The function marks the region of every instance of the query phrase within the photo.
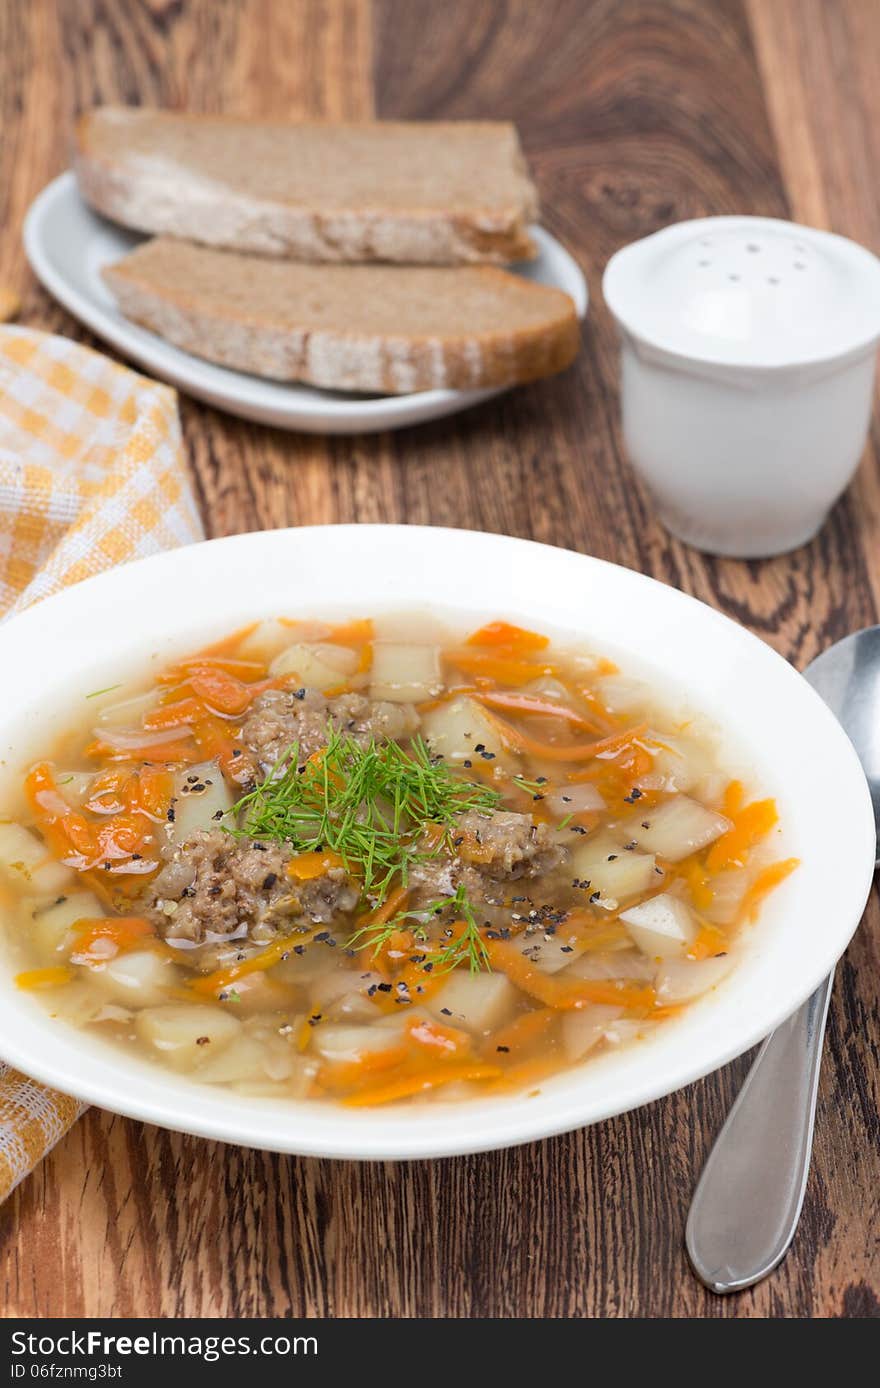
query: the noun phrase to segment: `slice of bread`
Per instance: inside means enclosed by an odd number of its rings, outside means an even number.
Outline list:
[[[492,266],[438,267],[374,265],[312,265],[222,251],[171,238],[148,241],[102,273],[123,313],[189,353],[232,368],[279,381],[298,381],[332,389],[398,394],[443,387],[463,389],[521,383],[559,371],[570,363],[579,348],[579,326],[572,301],[567,295]]]
[[[357,124],[273,124],[133,108],[101,107],[86,114],[78,124],[74,163],[82,196],[100,213],[137,231],[172,235],[224,248],[307,261],[336,262],[384,261],[436,264],[508,262],[535,256],[526,226],[537,217],[538,203],[513,124],[497,122],[377,122]]]

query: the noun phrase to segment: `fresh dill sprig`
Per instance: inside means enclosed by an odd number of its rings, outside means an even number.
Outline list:
[[[401,911],[386,922],[364,926],[353,934],[347,942],[347,948],[369,949],[374,957],[400,929],[407,929],[421,946],[432,944],[426,960],[433,971],[447,972],[467,962],[471,973],[490,968],[487,948],[464,884],[460,883],[453,894],[433,900],[416,909]],[[450,933],[438,950],[430,940],[427,927],[430,918],[449,916]],[[458,934],[454,932],[454,926],[464,927]]]
[[[231,832],[284,843],[296,852],[329,851],[337,854],[348,871],[360,880],[363,893],[380,906],[396,879],[405,885],[413,863],[440,853],[459,815],[469,810],[491,811],[501,802],[500,792],[458,778],[441,762],[433,758],[422,738],[414,738],[409,751],[394,741],[361,743],[350,734],[328,725],[326,746],[300,766],[297,746],[292,747],[264,782],[242,798],[233,809],[241,827]],[[424,830],[436,825],[443,831],[433,846],[426,846]]]

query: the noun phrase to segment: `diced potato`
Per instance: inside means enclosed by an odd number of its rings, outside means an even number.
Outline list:
[[[328,975],[335,975],[338,965],[338,953],[344,936],[331,936],[338,941],[335,948],[326,941],[312,942],[297,946],[297,939],[295,935],[291,937],[290,953],[271,968],[270,977],[286,984],[311,985]],[[356,975],[353,974],[351,987],[355,986]],[[296,953],[298,947],[303,953]]]
[[[440,1021],[452,1026],[462,1026],[476,1033],[484,1033],[497,1028],[511,1015],[517,996],[517,991],[505,975],[497,972],[472,973],[460,968],[452,972],[443,987],[426,1002],[426,1006]]]
[[[357,668],[359,656],[350,648],[324,643],[309,644],[295,643],[284,649],[272,662],[269,668],[272,676],[295,676],[305,687],[318,690],[325,690],[344,684]]]
[[[218,816],[225,814],[232,806],[234,799],[216,762],[207,762],[194,766],[187,767],[176,773],[173,795],[174,819],[170,827],[172,841],[180,846],[195,830],[216,828],[219,822]],[[204,785],[204,790],[193,789]]]
[[[135,1027],[138,1037],[174,1068],[183,1071],[193,1070],[207,1061],[209,1055],[214,1056],[241,1034],[241,1024],[238,1019],[222,1008],[208,1005],[184,1003],[145,1008],[136,1017]]]
[[[605,1027],[604,1040],[611,1046],[618,1046],[634,1040],[644,1038],[657,1025],[649,1021],[637,1020],[626,1016],[622,1016]]]
[[[611,838],[603,836],[586,839],[582,846],[573,850],[571,860],[572,877],[590,882],[590,891],[601,893],[595,905],[611,910],[615,909],[620,903],[642,894],[659,883],[653,854],[628,850]]]
[[[77,1027],[84,1026],[94,1021],[105,1005],[104,997],[95,991],[89,982],[77,979],[60,988],[52,990],[49,1016],[61,1018]]]
[[[435,697],[443,687],[438,647],[432,645],[402,644],[386,641],[376,641],[373,647],[370,692],[374,699],[396,702],[420,702]]]
[[[727,818],[684,795],[679,795],[631,822],[632,837],[637,840],[640,848],[675,863],[705,847],[726,832],[732,825]]]
[[[377,641],[437,646],[442,649],[453,642],[455,634],[431,609],[414,607],[401,611],[380,614],[373,619],[374,636]]]
[[[643,981],[653,980],[655,969],[654,961],[647,958],[638,949],[628,947],[621,950],[588,951],[566,968],[566,977],[570,976],[578,979],[599,980],[621,979]]]
[[[712,758],[705,744],[682,736],[673,737],[666,734],[651,732],[645,739],[652,744],[653,770],[635,783],[642,789],[652,789],[675,793],[687,793],[702,785],[712,770]]]
[[[746,868],[734,868],[716,874],[711,878],[710,887],[712,898],[711,903],[702,911],[706,918],[714,924],[727,925],[734,923],[741,910],[744,898],[749,886],[750,874]]]
[[[544,806],[552,813],[558,815],[560,819],[586,812],[600,812],[605,809],[605,802],[597,787],[589,782],[566,784],[544,794]]]
[[[492,721],[476,701],[465,696],[454,700],[424,714],[422,720],[422,734],[433,750],[451,764],[460,764],[466,760],[474,760],[481,755],[474,750],[479,746],[503,763],[509,761],[500,738]]]
[[[608,1027],[622,1015],[622,1008],[610,1005],[591,1004],[582,1008],[569,1010],[564,1013],[561,1025],[562,1041],[567,1060],[572,1063],[581,1059],[603,1039]]]
[[[50,859],[47,847],[38,836],[17,823],[0,823],[0,873],[20,891],[48,897],[61,893],[74,878],[73,870]]]
[[[102,728],[136,729],[140,727],[144,716],[158,706],[162,690],[154,688],[143,693],[120,700],[116,699],[99,705],[95,713],[96,726]]]
[[[289,645],[294,632],[290,624],[277,619],[268,619],[259,622],[239,643],[236,654],[238,658],[268,662],[281,649]]]
[[[718,985],[733,968],[734,961],[729,954],[698,961],[664,959],[656,974],[655,985],[658,998],[663,1004],[671,1005],[690,1001]]]
[[[26,927],[28,936],[43,960],[48,964],[57,964],[69,956],[73,941],[72,928],[77,921],[87,918],[101,918],[105,913],[101,903],[93,893],[86,891],[74,891],[56,899],[49,905],[31,904],[27,913],[30,918]]]
[[[373,1056],[393,1050],[399,1045],[403,1028],[403,1020],[395,1017],[396,1026],[364,1025],[318,1025],[313,1028],[312,1049],[325,1058],[335,1063],[356,1063],[362,1056]]]
[[[265,1080],[267,1076],[264,1066],[264,1043],[242,1033],[235,1036],[228,1044],[218,1051],[209,1043],[199,1049],[208,1054],[203,1063],[198,1063],[198,1078],[208,1083],[229,1083],[253,1080]]]
[[[284,1100],[307,1097],[318,1070],[318,1063],[314,1058],[300,1055],[292,1057],[292,1071],[289,1077],[282,1081],[272,1081],[267,1077],[236,1082],[231,1086],[235,1092],[248,1097],[274,1098]],[[198,1079],[203,1078],[201,1069],[197,1074]]]
[[[697,935],[697,926],[692,912],[685,902],[668,893],[663,893],[621,912],[620,917],[637,946],[648,956],[662,958],[683,956]]]
[[[580,936],[579,932],[562,923],[556,926],[553,933],[539,931],[528,938],[529,959],[536,967],[549,974],[558,972],[578,959],[587,948],[587,941]]]
[[[97,990],[113,1001],[137,1008],[160,1003],[167,994],[167,989],[177,981],[178,977],[174,963],[161,957],[158,953],[150,950],[137,950],[120,954],[105,965],[89,968],[89,976]]]

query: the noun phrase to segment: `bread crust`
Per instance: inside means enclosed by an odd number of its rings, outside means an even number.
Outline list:
[[[580,329],[572,301],[561,291],[533,284],[493,267],[387,269],[390,276],[432,276],[430,292],[453,304],[458,294],[463,304],[460,330],[429,334],[417,328],[369,331],[372,289],[363,294],[360,281],[370,267],[333,267],[341,297],[360,294],[359,326],[354,330],[343,321],[317,324],[296,303],[305,266],[271,267],[272,283],[266,294],[260,280],[270,263],[165,239],[152,242],[102,273],[124,314],[191,354],[231,368],[278,381],[299,382],[330,389],[398,395],[437,388],[470,389],[520,384],[558,372],[571,363],[580,344]],[[244,277],[255,298],[252,308],[243,295],[233,305],[221,289],[205,291],[188,272],[194,266],[221,278]],[[506,315],[506,324],[479,331],[482,302],[490,298],[494,320]],[[290,295],[284,292],[283,275],[293,271],[299,278]],[[417,291],[418,279],[407,281]],[[268,301],[276,307],[256,307]]]
[[[227,249],[310,262],[386,262],[436,264],[502,264],[535,258],[536,249],[527,229],[538,213],[537,192],[530,181],[513,127],[489,125],[509,136],[509,185],[503,199],[489,199],[484,206],[437,207],[382,205],[382,180],[376,181],[374,205],[344,206],[299,204],[294,200],[262,197],[236,185],[234,173],[224,180],[196,176],[170,159],[136,157],[133,152],[108,147],[107,122],[121,115],[101,108],[81,116],[76,132],[74,167],[82,197],[102,215],[132,229],[156,235],[165,234]],[[142,112],[144,121],[159,121],[159,130],[171,121],[185,132],[200,117]],[[237,132],[261,128],[258,123],[229,121],[224,123]],[[480,128],[479,123],[461,123],[457,129]],[[341,138],[354,127],[339,126]]]

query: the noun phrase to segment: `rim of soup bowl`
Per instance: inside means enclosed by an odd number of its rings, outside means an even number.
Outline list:
[[[718,987],[645,1039],[604,1052],[521,1093],[364,1111],[329,1103],[245,1097],[180,1076],[52,1018],[38,1000],[16,988],[8,959],[0,959],[0,1057],[39,1081],[126,1116],[208,1138],[302,1155],[369,1160],[451,1156],[529,1142],[609,1118],[673,1092],[723,1065],[759,1041],[808,996],[841,956],[862,914],[874,874],[875,830],[868,785],[848,738],[817,694],[781,656],[742,627],[699,601],[640,573],[576,552],[500,535],[429,527],[356,525],[291,528],[222,538],[139,560],[66,589],[0,626],[0,652],[6,688],[0,716],[0,761],[6,783],[39,748],[41,720],[57,729],[62,706],[87,694],[111,675],[124,679],[262,615],[365,615],[431,606],[466,623],[501,616],[613,653],[655,670],[662,688],[688,696],[694,710],[714,720],[755,767],[758,786],[779,801],[782,851],[802,863],[768,900],[756,925],[747,928],[738,964]]]

